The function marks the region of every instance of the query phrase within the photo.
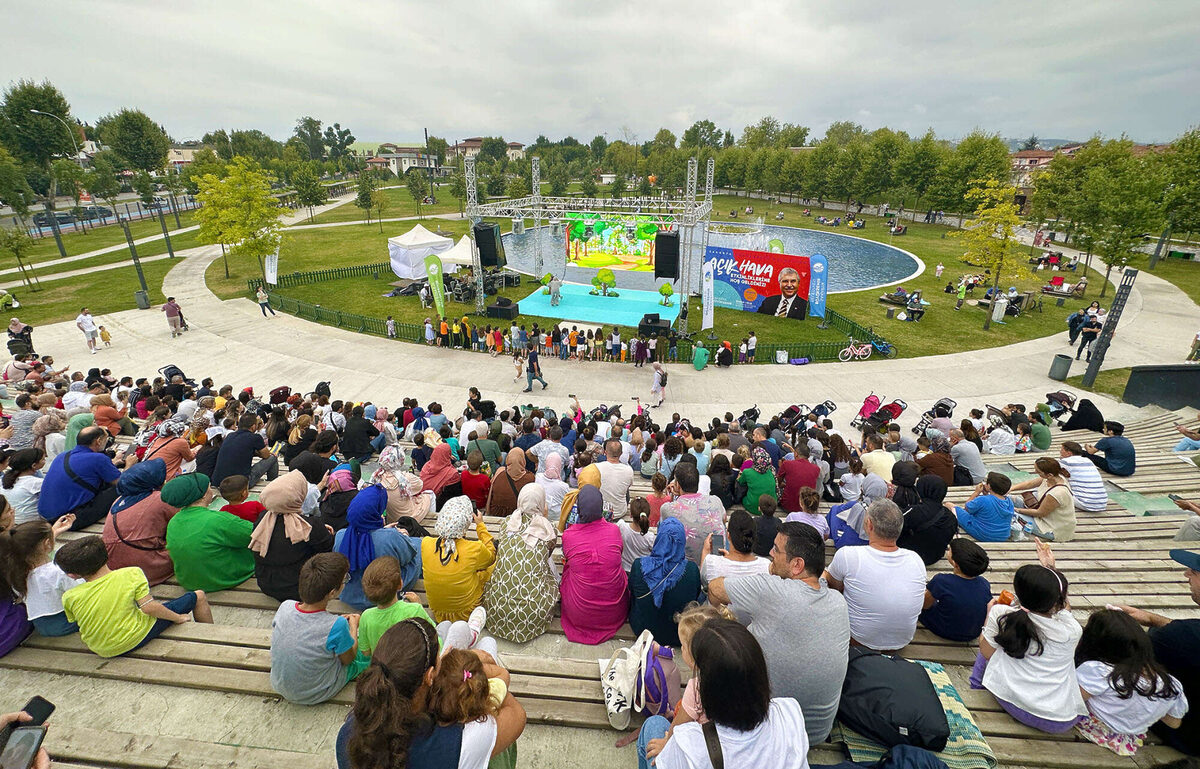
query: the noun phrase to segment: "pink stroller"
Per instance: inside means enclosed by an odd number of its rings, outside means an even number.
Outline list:
[[[862,406],[856,416],[851,420],[850,425],[853,428],[859,428],[873,415],[878,411],[881,405],[882,399],[872,392],[864,401]]]

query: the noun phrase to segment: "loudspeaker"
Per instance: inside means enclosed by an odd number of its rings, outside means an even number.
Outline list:
[[[509,307],[512,303],[511,299],[506,297],[499,297],[496,301],[497,304],[502,307]]]
[[[519,314],[519,305],[513,303],[509,306],[502,306],[498,303],[494,303],[486,307],[486,316],[491,317],[509,319],[515,319]]]
[[[679,278],[679,237],[678,232],[665,232],[660,230],[655,237],[655,268],[654,272],[655,278],[668,278],[673,280]]]
[[[660,319],[659,313],[647,313],[643,316],[642,323],[657,323]]]
[[[503,243],[500,234],[500,230],[498,224],[487,222],[481,222],[473,227],[476,243],[480,253],[481,265],[485,267],[506,266],[506,259]]]

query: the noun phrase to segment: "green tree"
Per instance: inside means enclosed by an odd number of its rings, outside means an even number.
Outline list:
[[[501,137],[483,137],[481,146],[477,159],[489,159],[497,163],[502,164],[507,160],[507,142]]]
[[[446,155],[449,145],[446,139],[434,136],[429,136],[427,142],[427,150],[436,160],[436,162],[439,167],[445,164]]]
[[[510,179],[507,183],[505,189],[505,195],[511,199],[527,197],[530,193],[530,185],[524,176],[519,175]]]
[[[81,218],[81,208],[80,204],[85,176],[84,170],[74,160],[57,159],[52,165],[52,172],[55,178],[58,190],[72,198],[73,202],[72,210],[77,219]]]
[[[758,123],[746,126],[739,141],[740,145],[752,150],[775,146],[779,138],[780,124],[778,120],[771,116],[764,116]]]
[[[1040,144],[1039,139],[1036,134],[1031,134],[1029,137],[1022,141],[1019,147],[1019,150],[1024,151],[1039,149]]]
[[[860,138],[851,141],[837,149],[837,156],[827,175],[828,190],[829,194],[845,201],[847,213],[852,198],[862,196],[860,185],[860,172],[862,161],[862,157],[865,151],[865,142]]]
[[[350,129],[342,129],[339,123],[335,122],[332,126],[327,126],[322,137],[325,145],[328,149],[328,154],[331,159],[338,160],[346,155],[349,146],[356,140]]]
[[[184,186],[190,195],[196,195],[199,190],[198,180],[206,175],[213,175],[219,178],[224,176],[225,170],[225,162],[221,160],[213,149],[206,147],[197,151],[193,157],[193,162],[184,168],[182,174]]]
[[[946,151],[944,145],[937,140],[933,130],[929,129],[921,138],[910,142],[902,149],[895,168],[895,173],[898,183],[912,190],[916,195],[918,205],[936,178],[937,172],[943,162]]]
[[[1016,238],[1016,230],[1021,224],[1014,198],[1017,190],[992,179],[987,179],[971,185],[965,195],[965,201],[974,206],[974,218],[966,222],[963,229],[951,234],[964,240],[965,250],[964,261],[991,271],[993,278],[993,295],[998,295],[1001,278],[1005,272],[1021,272],[1026,261],[1024,252]],[[985,314],[984,331],[990,330],[992,312]]]
[[[140,110],[123,109],[117,113],[100,118],[96,126],[102,141],[122,158],[132,170],[157,171],[165,165],[170,144],[170,140],[165,130]]]
[[[92,159],[91,168],[87,173],[85,183],[88,190],[97,198],[104,200],[116,214],[116,200],[121,190],[121,183],[116,174],[115,168],[108,158],[96,157]]]
[[[675,134],[666,128],[661,128],[657,133],[651,143],[653,150],[660,150],[667,151],[675,149],[677,140]]]
[[[265,278],[264,258],[278,250],[281,239],[280,206],[273,194],[271,177],[249,158],[237,157],[229,165],[224,179],[211,174],[200,179],[200,191],[197,197],[204,205],[195,212],[200,225],[199,238],[202,243],[218,243],[229,247],[229,253],[235,257],[253,257],[257,260],[260,274]]]
[[[133,188],[143,205],[149,206],[154,200],[154,194],[155,188],[153,179],[145,170],[140,170],[135,173],[133,181]]]
[[[652,186],[647,175],[643,175],[640,179],[638,185],[638,195],[642,197],[650,197],[653,193]]]
[[[1007,145],[997,134],[986,134],[978,129],[969,134],[945,157],[936,177],[931,193],[940,207],[952,211],[962,211],[972,205],[966,198],[966,193],[982,180],[993,180],[999,183],[1006,183],[1010,175],[1010,163]]]
[[[171,205],[171,209],[175,220],[177,229],[181,228],[177,196],[182,194],[184,190],[184,182],[181,174],[173,171],[168,170],[162,177],[162,183],[166,187],[169,197]]]
[[[792,147],[804,147],[810,132],[808,127],[785,122],[780,128],[776,139],[775,146],[779,148],[786,149]]]
[[[570,183],[570,179],[566,165],[559,163],[551,167],[549,174],[549,195],[552,197],[562,197],[566,195]]]
[[[1161,205],[1162,179],[1155,171],[1154,164],[1128,153],[1116,162],[1091,169],[1084,183],[1085,193],[1099,203],[1099,220],[1092,234],[1096,254],[1106,266],[1105,277],[1100,296],[1105,296],[1112,271],[1116,268],[1122,271],[1144,243],[1143,234],[1157,229],[1163,222]]]
[[[292,175],[292,182],[296,192],[299,205],[307,207],[311,222],[313,219],[313,207],[323,205],[328,199],[327,193],[312,163],[302,163]]]
[[[804,182],[803,193],[806,198],[816,198],[820,204],[829,192],[830,186],[830,176],[839,155],[839,148],[834,142],[822,139],[808,155],[808,172]]]
[[[0,146],[0,205],[9,206],[20,220],[24,224],[29,216],[29,208],[34,198],[34,194],[27,181],[25,175],[16,159],[4,148]]]
[[[467,197],[466,179],[462,170],[457,170],[452,174],[449,184],[449,193],[459,201],[460,209],[460,214],[464,214],[464,204]]]
[[[294,136],[302,142],[307,150],[307,158],[319,161],[325,155],[325,145],[322,130],[322,122],[310,116],[303,116],[298,119],[294,131]]]
[[[16,261],[18,269],[21,274],[24,284],[34,290],[40,290],[40,286],[35,284],[31,269],[26,266],[24,259],[26,255],[35,244],[33,239],[23,227],[8,228],[0,227],[0,249],[12,254]]]
[[[371,197],[371,207],[375,214],[381,235],[383,231],[382,223],[383,215],[388,206],[389,201],[386,192],[381,189],[372,190]],[[419,200],[417,204],[419,212]]]
[[[589,145],[593,161],[599,163],[604,159],[608,144],[607,139],[602,135],[597,135],[591,141]]]
[[[808,152],[794,152],[788,151],[781,173],[781,190],[787,192],[793,197],[803,190],[808,171]]]
[[[682,133],[681,146],[692,148],[709,147],[717,150],[721,145],[722,133],[711,120],[701,120],[696,122]]]
[[[423,199],[428,193],[428,181],[423,172],[415,169],[409,171],[406,175],[405,183],[410,196],[414,202],[417,216],[421,216],[421,207]]]
[[[627,183],[625,177],[621,174],[618,173],[611,184],[609,190],[609,198],[620,199],[627,190]]]
[[[1163,214],[1166,222],[1156,254],[1168,249],[1172,229],[1183,232],[1200,232],[1200,129],[1192,128],[1174,141],[1168,151],[1155,161],[1161,166],[1163,189]],[[1157,265],[1157,257],[1150,260],[1151,270]]]
[[[507,185],[507,178],[503,172],[497,166],[486,176],[484,184],[487,194],[491,196],[503,196]]]
[[[855,140],[863,137],[865,132],[862,126],[851,121],[834,121],[827,129],[824,139],[831,142],[836,146],[844,146]]]
[[[372,205],[372,194],[376,187],[374,176],[368,172],[362,172],[358,178],[356,198],[354,204],[365,212],[367,222],[369,222]]]
[[[596,182],[592,175],[588,174],[581,181],[580,185],[582,195],[586,198],[596,198],[598,191]]]

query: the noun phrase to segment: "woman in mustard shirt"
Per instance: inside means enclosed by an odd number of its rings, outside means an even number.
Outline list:
[[[430,607],[436,622],[467,620],[474,608],[480,605],[484,588],[491,574],[496,552],[492,536],[470,499],[464,495],[449,499],[438,514],[435,530],[437,536],[423,538],[421,550],[424,583]],[[473,520],[479,540],[465,540],[466,530]]]

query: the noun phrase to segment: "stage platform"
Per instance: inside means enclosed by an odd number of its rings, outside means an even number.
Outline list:
[[[673,296],[671,306],[662,306],[661,295],[656,292],[617,288],[618,297],[595,296],[590,294],[591,286],[567,283],[562,286],[560,302],[557,306],[550,306],[550,297],[541,287],[520,301],[520,314],[600,324],[608,326],[615,325],[636,328],[646,313],[658,313],[660,317],[673,323],[679,314],[679,296]]]

